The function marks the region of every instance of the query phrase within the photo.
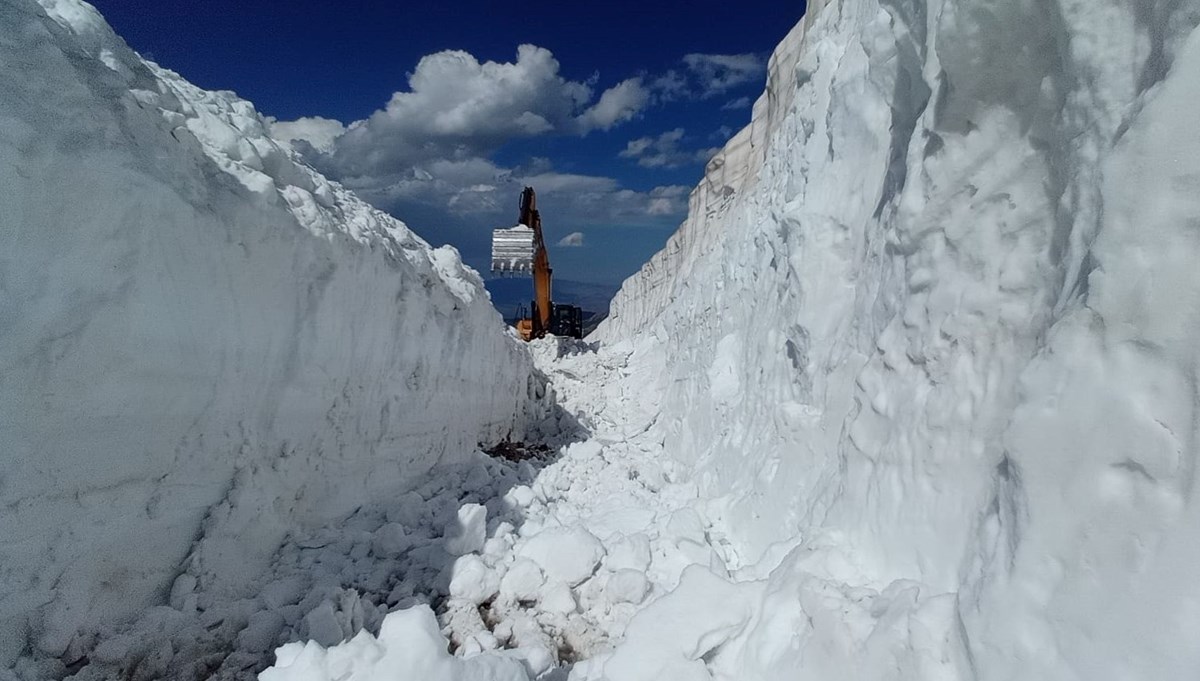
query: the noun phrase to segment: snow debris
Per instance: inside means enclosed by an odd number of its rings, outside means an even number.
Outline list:
[[[531,678],[604,653],[621,638],[639,606],[668,592],[688,569],[709,570],[715,550],[692,551],[691,544],[706,544],[711,531],[702,514],[688,507],[694,499],[693,487],[682,483],[674,494],[659,494],[658,482],[666,477],[656,462],[656,445],[628,443],[611,431],[601,430],[583,441],[565,444],[556,459],[517,485],[525,465],[505,459],[492,460],[492,471],[512,470],[498,481],[461,471],[443,471],[422,490],[444,489],[442,496],[423,494],[423,504],[441,506],[440,515],[455,533],[464,527],[488,528],[484,551],[455,556],[443,549],[436,519],[427,517],[420,525],[406,527],[402,575],[438,575],[438,560],[445,561],[446,588],[438,590],[435,579],[415,579],[387,599],[402,608],[415,598],[434,606],[446,638],[415,640],[408,645],[450,646],[456,656],[468,660],[487,658],[520,659]],[[533,344],[539,366],[556,382],[568,376],[590,375],[598,382],[613,379],[612,365],[630,360],[590,351],[573,353],[570,360],[557,360],[560,341],[549,340]],[[627,409],[640,419],[641,401],[617,398],[603,413],[585,413],[592,393],[567,385],[562,388],[558,399],[580,417],[618,424],[630,417],[611,410]],[[314,669],[319,679],[324,658],[317,655],[291,662],[295,643],[279,648],[276,669]],[[338,645],[308,643],[328,656],[363,645],[357,639]],[[462,500],[456,507],[441,503],[454,489]],[[397,510],[383,511],[381,521],[399,517]],[[728,573],[723,564],[711,578]],[[537,488],[547,496],[535,502]]]
[[[392,681],[400,671],[408,678],[426,681],[456,681],[464,679],[475,681],[528,681],[533,677],[517,655],[479,655],[466,660],[446,653],[443,639],[432,609],[423,605],[393,612],[386,617],[377,637],[362,631],[346,644],[333,647],[323,647],[316,643],[291,643],[278,649],[276,665],[260,674],[261,681]]]

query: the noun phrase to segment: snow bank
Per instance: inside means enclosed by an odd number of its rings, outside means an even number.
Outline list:
[[[504,330],[477,277],[450,248],[432,250],[405,227],[304,166],[269,134],[251,105],[228,92],[206,92],[133,54],[89,5],[73,0],[12,0],[0,4],[0,236],[0,506],[0,663],[9,663],[23,650],[76,660],[89,646],[89,632],[122,621],[153,603],[239,593],[257,576],[288,531],[323,524],[394,493],[435,465],[471,453],[478,442],[521,435],[537,392],[528,355]]]
[[[768,678],[785,669],[805,669],[818,678],[1124,679],[1189,677],[1200,667],[1200,580],[1195,579],[1200,521],[1195,495],[1200,427],[1198,374],[1200,153],[1192,120],[1200,104],[1200,4],[1051,1],[846,0],[811,10],[779,48],[752,123],[714,160],[692,198],[692,213],[664,251],[624,286],[594,338],[662,357],[654,382],[664,386],[656,431],[673,457],[693,468],[710,520],[725,528],[740,553],[735,579],[772,582],[774,596],[759,600],[754,621],[705,658],[704,672],[677,678]]]

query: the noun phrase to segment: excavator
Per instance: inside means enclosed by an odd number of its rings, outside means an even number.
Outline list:
[[[539,211],[536,206],[536,195],[533,187],[525,187],[521,195],[518,225],[509,229],[494,229],[492,247],[492,273],[502,275],[532,275],[534,294],[527,317],[521,309],[515,326],[521,338],[528,341],[551,335],[582,338],[582,312],[580,307],[553,303],[551,297],[552,270],[544,242]]]

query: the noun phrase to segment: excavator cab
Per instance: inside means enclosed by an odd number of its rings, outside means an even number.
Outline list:
[[[519,220],[515,227],[494,230],[492,244],[492,273],[504,276],[531,275],[534,285],[534,298],[531,302],[529,317],[520,314],[515,326],[520,336],[527,341],[543,337],[547,334],[582,338],[582,310],[576,306],[554,304],[551,299],[551,269],[547,250],[544,243],[539,213],[536,207],[536,195],[532,187],[525,187],[521,195]]]

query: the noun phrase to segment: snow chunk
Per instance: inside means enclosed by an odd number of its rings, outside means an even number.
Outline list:
[[[639,533],[621,538],[611,545],[605,561],[605,566],[614,571],[629,569],[645,573],[651,562],[651,550],[649,538],[645,534]]]
[[[397,556],[412,546],[413,542],[402,525],[398,523],[387,523],[381,527],[373,534],[372,543],[372,550],[377,556],[390,557]]]
[[[576,611],[577,604],[571,590],[567,585],[560,582],[556,582],[548,587],[543,594],[539,602],[539,608],[545,612],[553,614],[566,615]]]
[[[627,603],[638,604],[642,602],[646,595],[649,586],[645,574],[636,570],[628,569],[622,569],[613,573],[609,578],[605,587],[605,593],[611,603]]]
[[[285,624],[285,620],[280,614],[270,611],[259,611],[250,616],[247,626],[238,634],[237,643],[240,649],[252,652],[265,652],[271,649]]]
[[[502,597],[517,601],[536,601],[544,581],[541,570],[535,562],[526,558],[518,558],[509,568],[502,579],[500,585],[500,593]]]
[[[550,579],[562,582],[573,587],[583,582],[593,574],[605,553],[602,543],[588,531],[580,527],[571,528],[554,528],[543,531],[529,539],[518,551],[518,555],[529,559],[536,563]]]
[[[500,579],[496,572],[487,566],[477,554],[468,554],[457,559],[453,566],[449,589],[451,597],[466,600],[477,605],[490,599],[498,593],[500,586]]]
[[[433,612],[428,606],[422,605],[389,614],[383,622],[378,639],[363,631],[346,643],[326,648],[312,641],[306,644],[290,643],[276,650],[276,664],[259,675],[260,681],[333,681],[337,680],[372,681],[393,681],[398,678],[417,679],[424,681],[530,681],[532,677],[517,656],[488,651],[467,659],[456,658],[447,652],[448,642],[442,635]]]
[[[344,640],[344,634],[333,606],[329,600],[324,600],[305,615],[303,622],[308,638],[322,645],[328,646],[337,644]]]
[[[458,556],[481,551],[484,546],[486,539],[487,510],[483,505],[471,503],[463,506],[458,510],[456,522],[446,532],[447,539],[445,546],[447,552]]]
[[[182,573],[173,582],[169,598],[169,602],[172,607],[178,610],[184,610],[188,599],[192,595],[197,585],[197,580],[195,576],[187,573]]]
[[[504,500],[509,507],[515,509],[521,509],[528,508],[536,498],[533,490],[528,485],[518,485],[509,490],[504,496]]]
[[[754,609],[747,601],[762,587],[758,584],[736,585],[722,579],[703,568],[695,566],[686,570],[677,589],[666,597],[652,603],[636,616],[627,629],[625,641],[603,665],[604,678],[619,679],[623,681],[655,681],[661,679],[711,679],[702,658],[740,632],[751,618]]]

